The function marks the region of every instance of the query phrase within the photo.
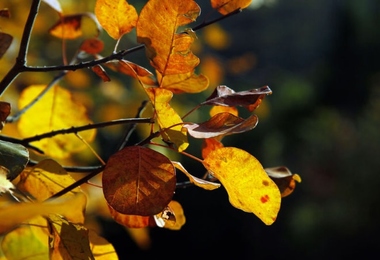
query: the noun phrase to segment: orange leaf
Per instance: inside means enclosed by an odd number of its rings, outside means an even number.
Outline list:
[[[66,39],[75,39],[81,36],[82,36],[83,33],[81,29],[81,25],[83,14],[78,14],[80,15],[74,15],[62,16],[58,22],[49,29],[49,33],[54,36],[59,38]]]
[[[186,129],[183,129],[182,125],[183,121],[182,120],[175,110],[171,107],[169,103],[173,95],[171,91],[165,89],[159,88],[146,88],[145,90],[149,97],[155,109],[156,114],[158,123],[160,127],[163,131],[161,135],[166,142],[173,143],[179,151],[183,151],[187,148],[189,144],[187,138]]]
[[[159,71],[161,75],[184,74],[193,71],[195,67],[199,64],[199,58],[194,55],[190,49],[195,37],[188,33],[176,33],[179,26],[182,26],[194,21],[198,16],[200,12],[200,8],[193,0],[183,1],[161,0],[150,0],[143,8],[139,17],[136,28],[138,42],[145,44],[147,56],[151,61],[152,66]]]
[[[202,158],[206,158],[211,151],[224,147],[223,145],[218,139],[214,138],[206,138],[203,140],[202,147]]]
[[[99,53],[103,50],[104,46],[104,42],[97,38],[89,38],[91,39],[87,39],[81,44],[80,49],[81,50],[87,53],[92,54],[97,54]]]
[[[280,208],[281,200],[281,195],[277,186],[266,173],[259,161],[254,157],[245,151],[234,147],[225,147],[210,152],[203,162],[203,164],[208,171],[222,183],[228,193],[230,202],[233,206],[246,212],[252,212],[267,225],[271,225],[275,221]]]
[[[12,42],[13,38],[12,36],[6,33],[0,32],[0,59],[8,49]]]
[[[110,206],[120,213],[125,214],[148,216],[159,213],[171,201],[176,185],[175,168],[167,157],[160,153],[145,147],[135,146],[131,146],[123,149],[111,156],[106,165],[102,177],[103,191],[105,198]]]
[[[149,225],[150,220],[151,216],[145,216],[135,215],[123,214],[115,210],[109,205],[108,205],[110,213],[113,219],[118,223],[124,226],[124,227],[133,228],[139,228],[148,227]]]
[[[236,10],[237,9],[243,9],[249,6],[252,0],[211,0],[212,7],[222,14],[225,15]]]
[[[157,79],[161,88],[164,88],[170,90],[174,93],[198,93],[204,91],[209,86],[209,81],[207,77],[203,75],[197,75],[193,72],[190,72],[183,74],[167,75],[163,77],[157,70]]]
[[[187,129],[189,134],[193,137],[198,138],[209,138],[240,133],[248,131],[252,129],[257,125],[258,119],[256,115],[252,115],[246,119],[232,115],[227,112],[223,112],[215,115],[207,121],[200,124],[192,123],[184,124],[183,127]]]
[[[153,74],[147,69],[141,66],[129,61],[125,60],[118,60],[120,61],[106,63],[109,67],[115,70],[132,77],[138,79],[145,84],[150,85],[155,85],[156,83],[154,79],[153,78]]]
[[[134,7],[125,0],[97,0],[95,6],[95,14],[98,20],[101,25],[107,32],[112,38],[116,40],[120,38],[125,34],[129,32],[136,26],[138,15]]]
[[[264,169],[268,175],[276,184],[279,188],[281,192],[281,197],[285,197],[289,195],[294,191],[296,184],[296,182],[300,183],[301,181],[301,177],[297,174],[292,174],[290,170],[286,167],[285,166],[282,166],[278,167],[266,168]]]
[[[103,82],[108,82],[112,80],[110,78],[104,69],[101,65],[96,65],[91,68],[94,73],[101,78]]]
[[[183,225],[185,224],[186,220],[183,209],[180,203],[176,201],[172,200],[166,208],[161,213],[154,216],[155,221],[156,219],[157,226],[166,228],[172,230],[180,230]]]

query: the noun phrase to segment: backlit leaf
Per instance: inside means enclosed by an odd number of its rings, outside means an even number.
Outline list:
[[[186,131],[182,126],[183,121],[182,120],[175,110],[171,107],[169,103],[172,98],[173,94],[171,91],[165,89],[159,88],[146,88],[145,90],[149,97],[155,109],[157,117],[157,121],[160,127],[163,131],[162,136],[165,141],[174,144],[178,151],[183,151],[187,148],[189,144],[187,140],[187,135]]]
[[[228,193],[230,202],[233,206],[246,212],[252,212],[267,225],[271,225],[275,221],[281,205],[281,195],[277,186],[266,173],[259,161],[250,154],[243,150],[232,147],[225,147],[210,152],[204,160],[203,164],[208,171],[222,183]]]
[[[212,7],[222,14],[225,15],[237,9],[243,9],[249,6],[252,0],[211,0]]]
[[[110,78],[104,69],[101,65],[96,65],[91,68],[94,73],[99,77],[101,78],[103,82],[108,82],[112,80]]]
[[[204,91],[209,85],[209,81],[207,77],[203,75],[197,75],[193,73],[195,72],[190,72],[183,74],[167,75],[163,78],[157,70],[157,80],[161,88],[167,89],[175,93],[198,93]]]
[[[148,227],[149,225],[151,216],[145,216],[135,215],[123,214],[115,210],[110,206],[109,205],[109,210],[112,217],[116,222],[124,226],[124,227],[133,228],[141,228]]]
[[[180,230],[182,227],[186,222],[186,217],[185,217],[183,209],[181,205],[178,201],[173,200],[169,203],[168,207],[170,208],[171,212],[172,215],[173,213],[175,217],[175,221],[167,221],[166,218],[164,218],[165,222],[164,228],[166,228],[172,230]]]
[[[238,116],[238,111],[236,107],[229,107],[216,105],[212,107],[209,113],[211,117],[219,113],[226,112],[227,112],[235,116]]]
[[[51,259],[95,259],[91,252],[88,231],[83,225],[79,224],[73,224],[63,217],[59,215],[55,214],[51,214],[48,218],[50,225],[51,223],[52,230],[51,234],[52,238],[51,249]]]
[[[54,86],[35,104],[22,115],[17,126],[20,134],[24,137],[29,137],[55,130],[65,129],[74,126],[84,126],[93,122],[88,118],[86,108],[81,104],[75,101],[69,91],[58,86]],[[51,138],[46,138],[32,144],[44,151],[48,155],[54,156],[54,158],[67,158],[71,153],[80,151],[87,147],[75,134],[68,134],[64,135],[58,135]],[[27,105],[47,87],[43,85],[34,85],[25,89],[21,94],[19,101],[19,107],[22,108]],[[94,139],[96,131],[95,129],[80,132],[80,136],[89,143]]]
[[[118,256],[112,244],[110,243],[104,238],[98,235],[93,231],[89,229],[90,248],[93,255],[96,260],[118,260]]]
[[[200,104],[203,105],[208,105],[231,106],[233,107],[238,106],[242,106],[246,107],[251,111],[258,107],[264,97],[269,94],[272,94],[272,92],[268,86],[265,86],[261,88],[244,91],[236,92],[228,87],[223,85],[219,85],[213,92],[205,101]]]
[[[54,36],[59,38],[66,39],[75,39],[83,35],[81,28],[82,19],[83,15],[81,14],[78,15],[74,14],[76,15],[72,15],[64,16],[60,17],[60,20],[49,29],[49,33]]]
[[[210,138],[219,136],[223,135],[228,135],[240,133],[248,131],[254,128],[258,124],[258,119],[256,115],[252,115],[246,119],[239,117],[233,115],[226,112],[224,112],[215,115],[207,121],[200,124],[192,123],[184,124],[184,128],[186,128],[191,136],[197,138]]]
[[[117,40],[125,34],[129,32],[136,26],[138,15],[134,7],[125,0],[97,0],[95,6],[95,14],[98,20],[101,25],[113,39]]]
[[[17,184],[18,189],[29,194],[34,198],[39,201],[43,201],[49,198],[66,187],[74,183],[75,181],[71,176],[67,174],[66,170],[62,168],[62,166],[55,161],[51,159],[44,159],[36,165],[30,169],[25,171],[20,174],[20,180]],[[69,192],[61,197],[68,197],[72,196],[76,193],[82,190],[78,187]]]
[[[187,33],[177,33],[178,27],[186,25],[194,21],[198,16],[200,12],[200,8],[193,0],[183,1],[161,0],[149,0],[142,9],[136,26],[137,38],[138,42],[145,44],[146,52],[147,56],[150,60],[153,67],[160,72],[161,75],[184,74],[193,71],[195,67],[199,64],[199,59],[191,52],[190,48],[194,40],[193,36]]]
[[[19,260],[44,260],[49,259],[49,238],[50,240],[49,227],[46,218],[40,216],[36,216],[31,220],[8,233],[4,235],[3,239],[1,242],[1,248],[6,258],[6,259]],[[27,214],[28,216],[28,212],[22,213],[21,211],[16,213],[17,214],[16,219],[20,215]],[[14,216],[9,216],[10,219]]]
[[[7,51],[11,44],[14,37],[6,33],[0,32],[0,58],[2,58],[2,57],[6,51]]]
[[[296,182],[300,183],[301,179],[299,175],[297,174],[292,174],[290,170],[287,167],[283,166],[278,166],[280,167],[276,167],[266,168],[264,169],[268,175],[276,184],[279,187],[282,197],[285,197],[289,195],[294,191],[296,184]]]
[[[211,182],[194,176],[189,173],[180,162],[178,162],[172,161],[173,165],[178,169],[184,173],[189,179],[191,183],[206,190],[213,190],[218,188],[221,186],[220,183]]]
[[[202,158],[206,158],[211,151],[224,147],[224,145],[216,138],[204,138],[202,144]]]
[[[150,216],[159,213],[170,201],[174,193],[176,186],[175,168],[167,157],[160,153],[145,147],[133,146],[122,149],[110,157],[105,167],[102,178],[103,193],[109,205],[117,211],[124,214]]]
[[[7,177],[11,181],[17,177],[25,168],[29,160],[29,151],[23,146],[19,144],[9,142],[0,140],[0,166],[3,166],[9,170]]]
[[[120,60],[118,61],[114,61],[106,63],[107,66],[116,71],[118,71],[122,73],[132,77],[138,79],[142,82],[147,85],[153,85],[157,84],[153,77],[153,74],[147,69],[132,62],[125,60]]]

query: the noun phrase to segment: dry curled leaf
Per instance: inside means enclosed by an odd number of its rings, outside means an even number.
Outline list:
[[[13,39],[13,35],[12,37],[11,35],[6,33],[0,32],[0,58],[2,58],[2,57],[6,51],[7,51],[11,44]]]

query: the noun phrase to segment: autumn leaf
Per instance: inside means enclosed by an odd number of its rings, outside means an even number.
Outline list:
[[[103,82],[108,82],[112,80],[110,78],[104,69],[101,65],[96,65],[91,68],[91,69],[97,76],[101,78]]]
[[[136,26],[138,15],[134,7],[125,0],[97,0],[95,6],[95,14],[98,20],[101,25],[107,32],[112,38],[116,40],[120,38],[125,34],[129,32]]]
[[[167,75],[163,78],[159,71],[156,71],[157,79],[161,88],[167,89],[175,93],[198,93],[203,91],[209,87],[209,81],[207,77],[203,75],[198,75],[193,72],[184,73],[184,74]]]
[[[67,39],[75,39],[83,35],[81,28],[82,19],[83,15],[81,14],[78,15],[74,15],[62,16],[59,21],[54,24],[49,30],[49,33],[54,36],[58,38]]]
[[[205,101],[200,104],[203,105],[209,105],[230,106],[234,107],[239,106],[243,106],[247,108],[251,112],[258,107],[262,100],[266,95],[272,94],[271,90],[267,85],[261,88],[244,91],[236,92],[230,88],[224,85],[219,85],[213,92]]]
[[[279,189],[282,197],[285,197],[289,195],[294,191],[296,184],[296,182],[300,183],[301,181],[301,177],[297,174],[292,174],[292,173],[287,167],[283,166],[278,166],[280,167],[276,167],[266,168],[264,169],[270,178],[275,182]]]
[[[2,166],[0,166],[0,196],[4,193],[10,193],[14,192],[11,190],[15,189],[15,187],[11,181],[7,179],[7,175],[9,174],[9,170],[6,168]]]
[[[254,128],[258,123],[258,119],[256,115],[252,115],[245,119],[233,115],[227,112],[219,113],[215,115],[207,121],[200,124],[194,123],[187,123],[182,126],[187,129],[190,135],[195,138],[209,138],[228,135],[242,133],[250,130]]]
[[[13,40],[13,36],[10,36],[12,35],[6,33],[0,32],[0,60],[6,51],[7,51],[11,44]]]
[[[89,54],[96,54],[100,53],[103,50],[104,46],[104,42],[97,38],[91,38],[83,41],[80,47],[80,50],[85,52]]]
[[[220,148],[224,147],[223,143],[219,140],[216,138],[204,138],[202,144],[202,158],[206,158],[210,152]]]
[[[219,113],[228,112],[230,114],[235,115],[233,116],[238,116],[238,109],[235,107],[229,107],[216,105],[211,108],[209,113],[211,117]]]
[[[161,216],[161,217],[164,221],[164,228],[172,230],[180,230],[185,223],[186,223],[186,218],[183,209],[181,205],[178,201],[173,200],[169,203],[168,208],[170,208],[171,215],[172,213],[175,218],[175,221],[169,221],[167,220],[169,217],[162,216],[162,213]]]
[[[75,181],[66,171],[60,164],[55,161],[51,159],[44,159],[30,169],[25,171],[20,174],[20,180],[17,184],[18,189],[33,196],[33,198],[39,201],[44,201],[68,186],[74,183]],[[81,192],[81,189],[78,187],[61,196],[63,197],[71,197],[76,193]]]
[[[52,228],[51,235],[52,239],[50,255],[52,259],[95,259],[91,251],[90,246],[88,231],[89,230],[80,224],[75,224],[70,222],[62,216],[56,214],[52,214],[48,216],[48,220]]]
[[[106,164],[102,178],[103,193],[109,205],[117,211],[123,214],[150,216],[158,213],[171,201],[176,185],[175,169],[169,159],[162,154],[146,147],[132,146],[123,149],[112,155]]]
[[[30,220],[26,223],[22,225],[8,233],[4,234],[3,238],[1,242],[1,248],[4,255],[7,259],[34,259],[38,260],[49,259],[49,241],[50,235],[48,222],[47,222],[46,218],[37,215],[37,216]],[[17,212],[16,215],[7,216],[9,218],[17,217],[24,215],[24,214],[28,215],[27,211],[24,213]],[[5,219],[1,217],[2,221]]]
[[[120,72],[138,80],[147,85],[155,85],[156,81],[154,80],[153,75],[149,70],[135,63],[125,60],[121,60],[109,62],[105,64],[110,68],[116,71]]]
[[[58,0],[43,0],[43,2],[45,2],[47,4],[56,11],[61,14],[62,13],[62,9],[60,4]]]
[[[178,162],[172,161],[172,164],[178,169],[182,172],[188,177],[190,182],[197,186],[202,188],[206,190],[213,190],[218,188],[221,186],[220,183],[211,182],[194,176],[189,173],[180,162]]]
[[[5,124],[5,122],[11,111],[11,107],[10,103],[2,101],[0,101],[0,133],[3,128]]]
[[[281,195],[277,186],[266,173],[259,161],[254,157],[245,151],[234,147],[225,147],[210,152],[203,162],[203,164],[208,171],[222,183],[228,193],[230,202],[233,206],[244,211],[253,213],[267,225],[271,225],[275,221],[281,205]]]
[[[175,74],[183,74],[192,72],[199,63],[199,59],[191,52],[190,48],[194,40],[193,35],[186,33],[176,33],[179,26],[184,26],[194,21],[200,13],[200,8],[193,0],[185,1],[159,0],[149,0],[142,9],[136,27],[137,37],[137,41],[145,45],[147,57],[149,58],[153,67],[163,76]]]
[[[88,118],[86,108],[81,104],[73,100],[72,94],[68,91],[58,86],[54,86],[35,104],[22,115],[17,125],[19,133],[23,137],[28,137],[37,135],[51,131],[58,130],[75,126],[84,126],[93,122]],[[87,147],[75,134],[68,134],[66,135],[58,135],[50,138],[46,138],[35,142],[35,146],[43,150],[46,155],[54,156],[54,158],[68,158],[72,153],[80,151]],[[21,109],[26,106],[47,87],[43,85],[32,85],[25,89],[20,96],[18,105]],[[96,129],[83,131],[79,134],[88,144],[95,138]]]
[[[117,260],[118,256],[112,244],[110,243],[104,238],[95,233],[93,230],[89,230],[90,249],[93,255],[96,260]]]
[[[249,6],[252,0],[211,0],[211,4],[214,9],[215,9],[220,13],[224,15],[225,15],[238,9],[243,9]]]
[[[9,142],[0,140],[0,166],[7,168],[9,172],[7,178],[12,181],[24,170],[26,166],[29,161],[29,151],[23,146],[19,144]]]
[[[123,214],[117,211],[110,206],[109,205],[109,210],[112,217],[116,222],[124,226],[124,227],[133,228],[142,228],[150,226],[150,222],[151,216],[143,216],[137,215]]]
[[[162,131],[161,135],[165,141],[174,144],[178,151],[183,151],[187,148],[189,144],[187,140],[187,135],[185,130],[182,126],[183,121],[182,120],[175,110],[171,107],[169,103],[172,98],[173,94],[171,91],[165,89],[157,88],[146,88],[145,90],[149,97],[155,109],[155,112],[157,116],[157,121]]]

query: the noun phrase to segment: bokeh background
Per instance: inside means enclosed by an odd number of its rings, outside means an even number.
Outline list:
[[[153,228],[149,232],[151,243],[149,248],[139,248],[126,230],[111,220],[99,217],[99,222],[104,236],[113,243],[121,259],[138,259],[142,257],[171,258],[211,257],[216,258],[229,256],[234,259],[280,259],[293,257],[307,259],[341,259],[347,257],[366,259],[377,253],[379,243],[380,191],[380,29],[380,2],[376,0],[307,0],[253,0],[251,7],[238,14],[197,32],[201,44],[195,46],[194,51],[201,58],[200,71],[210,77],[211,87],[222,83],[237,91],[269,85],[273,92],[258,109],[259,125],[250,132],[226,138],[224,144],[245,149],[260,160],[264,167],[284,165],[301,176],[302,181],[291,195],[283,200],[277,221],[272,226],[266,226],[252,214],[246,213],[232,207],[223,188],[211,192],[194,187],[177,190],[174,198],[183,205],[187,221],[180,231]],[[124,90],[118,86],[129,82],[127,78],[116,79],[104,90],[90,91],[106,96],[106,101],[95,101],[87,97],[90,88],[81,85],[101,84],[97,78],[89,78],[79,72],[62,83],[73,88],[90,107],[104,105],[102,112],[94,112],[94,118],[108,119],[135,114],[136,109],[120,111],[120,96],[135,98],[132,89]],[[31,49],[40,51],[29,56],[30,63],[41,64],[49,57],[49,62],[60,61],[56,50],[60,47],[60,42],[50,39],[46,42],[31,42]],[[113,149],[112,144],[121,140],[117,138],[118,129],[114,128],[114,135],[105,134],[99,143],[108,145],[101,150],[104,157]],[[68,13],[73,13],[72,7],[76,5],[76,10],[92,10],[95,1],[65,1]],[[186,158],[181,158],[190,173],[201,176],[204,170],[200,165]],[[39,75],[20,77],[16,83],[18,91],[25,87],[27,80],[42,81],[47,76]],[[203,15],[214,15],[208,1],[199,1]],[[142,64],[146,62],[142,53],[136,53],[127,58]],[[184,97],[177,102],[198,103],[197,98],[207,97],[207,93],[200,97]],[[133,34],[122,41],[121,46],[132,47],[135,42]],[[36,35],[43,34],[38,29],[46,25],[37,21]],[[199,155],[199,147],[192,145],[189,151]],[[146,1],[128,1],[140,8]],[[20,1],[13,1],[14,5],[27,10]],[[105,35],[106,44],[112,45],[112,41]],[[10,89],[8,96],[16,95]],[[41,12],[41,22],[45,14]]]

